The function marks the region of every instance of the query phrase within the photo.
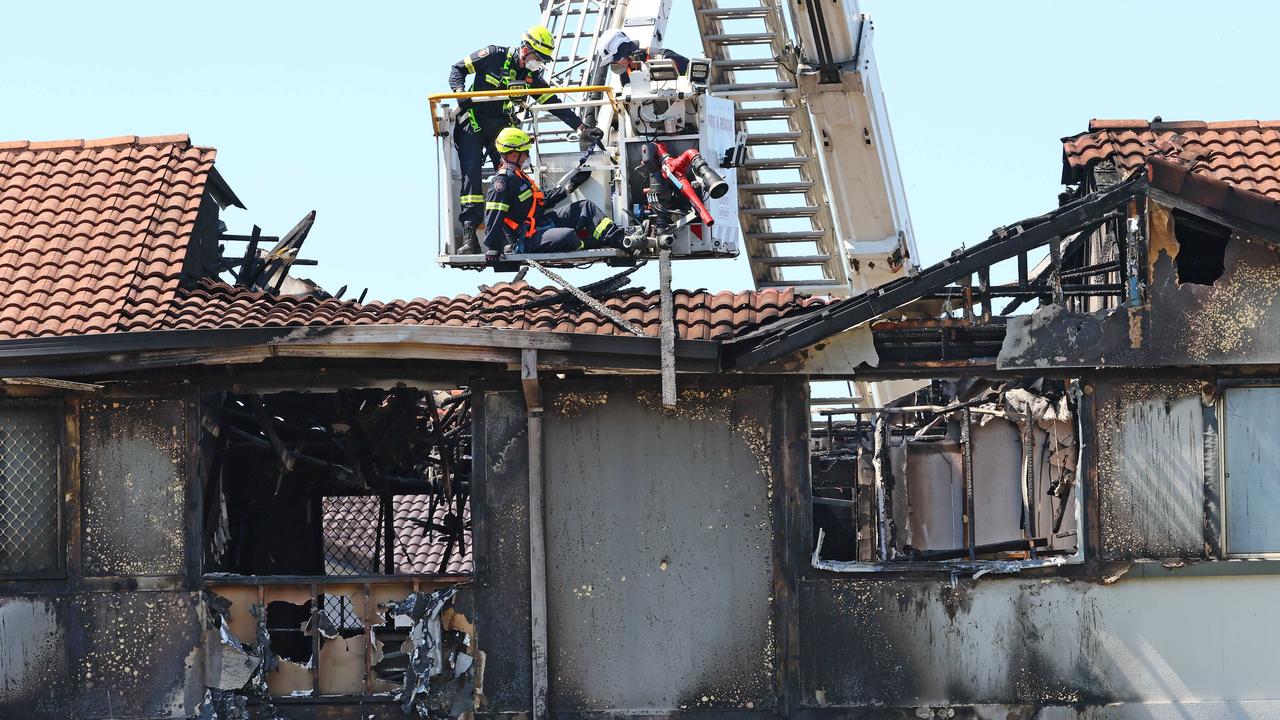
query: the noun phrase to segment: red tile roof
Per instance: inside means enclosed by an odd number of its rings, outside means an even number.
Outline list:
[[[0,143],[0,293],[0,338],[97,333],[128,330],[151,323],[154,315],[173,301],[208,174],[216,157],[213,149],[192,146],[186,135],[151,137],[124,137],[95,140]]]
[[[180,290],[167,312],[154,318],[147,329],[182,329],[392,324],[509,328],[523,330],[620,335],[628,334],[586,306],[573,302],[529,308],[521,306],[561,294],[559,289],[519,283],[497,283],[474,295],[360,304],[351,301],[268,295],[205,279],[196,288]],[[772,320],[820,306],[825,301],[786,290],[718,292],[676,290],[674,294],[677,336],[684,339],[721,339],[748,331]],[[650,336],[658,336],[660,323],[658,293],[640,290],[620,290],[603,302]]]
[[[367,324],[447,325],[595,334],[625,334],[621,329],[575,301],[526,308],[527,303],[560,294],[557,289],[502,282],[471,296],[367,304],[266,295],[207,279],[194,283],[182,273],[198,210],[216,158],[214,149],[192,146],[186,135],[0,144],[0,339],[151,330]],[[709,293],[701,290],[675,293],[678,337],[703,340],[729,337],[822,302],[786,291]],[[637,289],[614,292],[605,303],[651,336],[659,334],[658,294]]]
[[[1156,156],[1149,159],[1146,172],[1151,185],[1189,201],[1268,228],[1280,229],[1280,200],[1256,192],[1238,189],[1235,185],[1206,173],[1196,171],[1191,167]]]
[[[1112,159],[1123,170],[1135,170],[1150,155],[1167,155],[1190,163],[1191,171],[1224,181],[1238,188],[1280,199],[1280,121],[1243,120],[1220,122],[1186,121],[1172,122],[1133,120],[1095,120],[1090,121],[1089,131],[1063,139],[1063,183],[1080,182],[1088,168],[1105,159]]]
[[[465,550],[460,553],[441,537],[441,533],[425,524],[443,525],[452,508],[438,502],[432,513],[430,495],[397,495],[392,497],[396,573],[402,574],[470,574],[473,569],[469,505],[464,511],[464,531]],[[323,524],[325,541],[326,573],[332,575],[382,574],[374,565],[379,546],[378,522],[380,498],[376,496],[324,497],[323,504]],[[441,567],[446,550],[450,550],[447,562]]]

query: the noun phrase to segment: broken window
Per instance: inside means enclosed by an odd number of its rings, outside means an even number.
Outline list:
[[[224,395],[205,402],[206,427],[216,447],[206,475],[206,570],[241,575],[356,577],[391,575],[457,575],[471,572],[470,511],[470,397],[467,391],[358,390],[323,393],[280,393],[269,395]]]
[[[813,430],[817,441],[813,458],[813,539],[815,564],[824,569],[842,569],[847,563],[904,564],[923,561],[1050,560],[1057,563],[1077,554],[1077,453],[1073,402],[1065,385],[1042,380],[1027,386],[968,381],[963,383],[934,383],[884,407],[821,411],[826,419]]]
[[[1225,389],[1222,404],[1224,475],[1224,499],[1226,551],[1229,556],[1239,557],[1258,556],[1280,553],[1280,480],[1276,476],[1275,468],[1280,464],[1280,439],[1276,429],[1280,414],[1280,387],[1238,387]]]
[[[60,512],[60,453],[59,406],[53,403],[30,401],[5,401],[0,407],[0,576],[11,578],[28,577],[47,577],[61,572]]]
[[[1230,228],[1175,209],[1173,215],[1175,238],[1178,244],[1176,263],[1178,282],[1211,285],[1221,277],[1225,269],[1225,251],[1231,236]]]

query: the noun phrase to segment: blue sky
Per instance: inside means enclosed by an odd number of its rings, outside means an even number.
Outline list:
[[[312,208],[319,216],[303,255],[320,260],[319,267],[301,269],[332,291],[345,284],[376,299],[466,293],[504,276],[442,269],[436,265],[435,150],[424,96],[445,89],[449,64],[482,45],[512,43],[538,16],[536,0],[492,0],[486,3],[160,2],[26,3],[5,6],[6,41],[0,45],[1,140],[189,133],[196,143],[219,148],[218,167],[249,208],[225,216],[234,232],[259,224],[267,234],[282,234]],[[992,228],[1054,207],[1059,189],[1060,137],[1084,130],[1091,117],[1198,119],[1280,118],[1280,95],[1274,91],[1275,28],[1280,27],[1280,2],[941,2],[862,0],[876,24],[875,46],[916,234],[925,265],[939,260],[956,247],[981,241]],[[735,290],[750,286],[744,260],[677,263],[677,286]],[[667,45],[698,53],[689,0],[677,0]],[[585,283],[606,271],[571,272],[570,278]],[[656,286],[656,273],[647,268],[635,277]]]

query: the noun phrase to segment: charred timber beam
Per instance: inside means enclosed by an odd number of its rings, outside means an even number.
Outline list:
[[[1061,285],[1057,292],[1064,297],[1122,295],[1125,291],[1124,286],[1119,284],[1095,284],[1091,285]],[[1048,289],[1021,289],[1011,285],[992,286],[989,293],[990,297],[1033,299],[1038,297],[1051,298],[1055,293]],[[926,298],[945,300],[954,298],[968,290],[962,286],[950,286],[928,294]]]
[[[833,303],[822,310],[808,314],[791,323],[783,321],[776,330],[755,337],[726,344],[725,355],[728,367],[743,370],[774,360],[814,344],[841,331],[854,327],[907,303],[935,292],[979,269],[1016,256],[1086,227],[1094,227],[1105,221],[1107,213],[1123,206],[1136,194],[1146,189],[1145,176],[1136,175],[1105,192],[1092,194],[1069,203],[1045,216],[1025,220],[1012,229],[999,228],[986,241],[919,272],[915,277],[898,279],[855,297]]]
[[[1060,277],[1065,280],[1087,277],[1105,274],[1119,271],[1122,267],[1120,261],[1109,261],[1061,272]]]

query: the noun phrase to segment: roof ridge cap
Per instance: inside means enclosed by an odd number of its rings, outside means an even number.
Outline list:
[[[189,135],[184,132],[174,134],[145,136],[127,135],[88,139],[72,138],[34,141],[30,140],[0,141],[0,150],[64,150],[97,149],[132,146],[137,147],[160,145],[183,145],[204,150],[213,150],[213,147],[196,146],[191,143]]]

